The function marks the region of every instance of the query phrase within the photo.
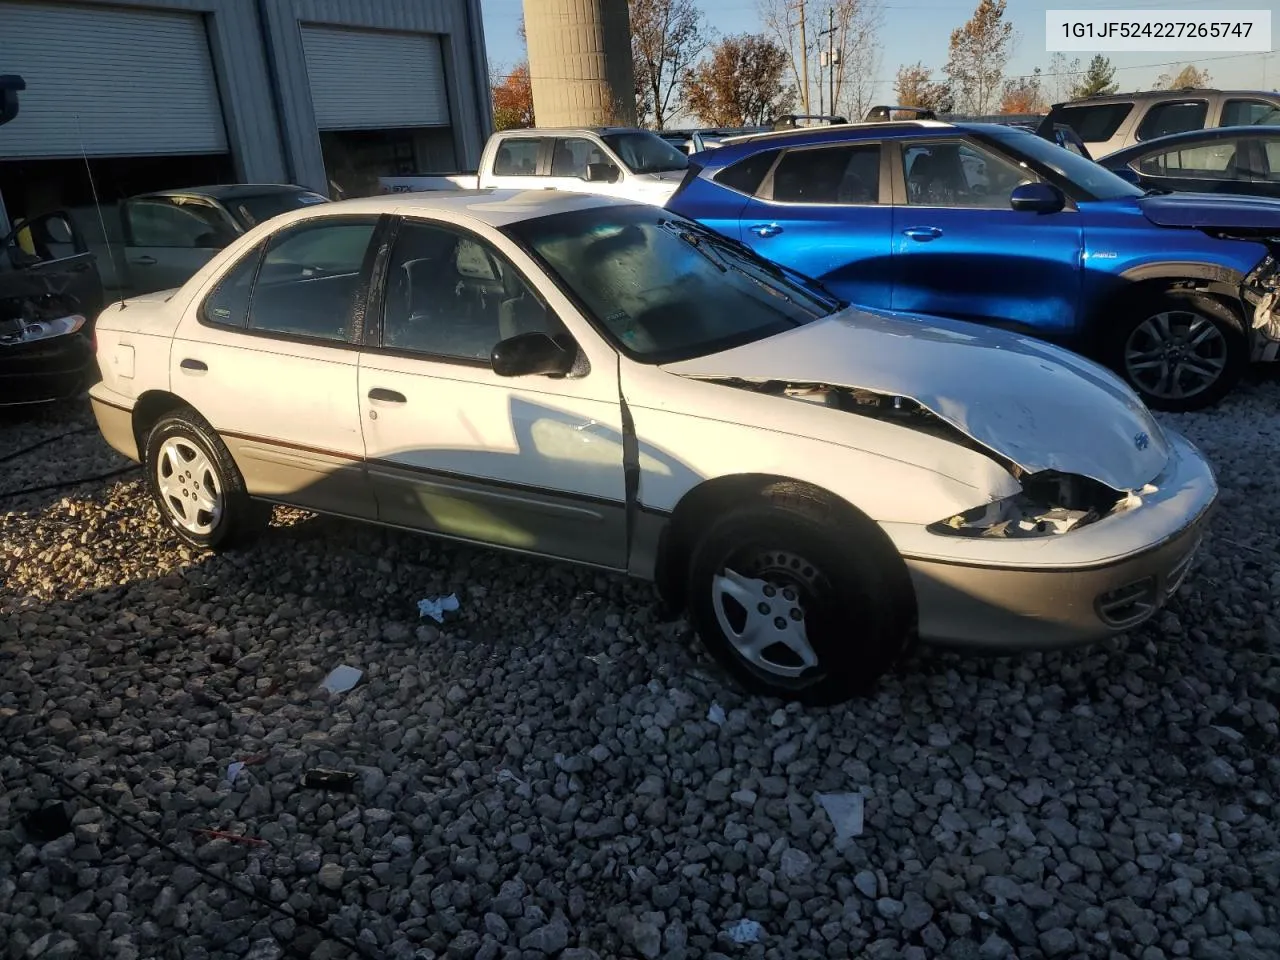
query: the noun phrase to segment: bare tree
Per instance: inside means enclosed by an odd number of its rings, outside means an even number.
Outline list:
[[[629,9],[632,38],[633,66],[637,91],[637,113],[646,117],[651,114],[655,128],[662,129],[672,111],[673,101],[689,77],[691,69],[702,53],[709,38],[703,15],[693,0],[630,0]]]
[[[1075,96],[1074,91],[1079,84],[1084,72],[1079,58],[1068,59],[1064,52],[1056,52],[1052,55],[1046,75],[1045,94],[1050,103],[1063,102]]]
[[[805,113],[811,113],[808,84],[808,65],[811,52],[807,0],[758,0],[758,14],[766,35],[786,54],[795,91],[797,92],[800,105]]]
[[[833,113],[840,112],[858,120],[864,115],[875,95],[875,76],[880,65],[878,34],[883,18],[882,0],[758,0],[760,19],[766,34],[787,52],[791,74],[804,112],[812,113],[815,101],[826,104]]]
[[[760,125],[795,107],[795,91],[786,81],[788,58],[786,51],[769,36],[745,34],[725,37],[712,47],[710,55],[695,68],[686,88],[686,102],[689,110],[703,122],[715,126]]]
[[[879,0],[832,0],[828,9],[828,22],[835,28],[834,45],[837,56],[831,85],[834,93],[831,101],[832,113],[842,113],[852,120],[861,120],[873,104],[876,94],[876,78],[881,62],[879,32],[883,18],[883,8]]]
[[[1013,26],[1005,20],[1006,0],[980,0],[973,15],[967,23],[952,32],[946,69],[960,111],[980,115],[992,114],[1002,95],[1003,72],[1010,56],[1013,39]]]

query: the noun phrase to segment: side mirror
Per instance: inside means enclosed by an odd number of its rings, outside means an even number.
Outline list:
[[[587,182],[599,182],[614,183],[619,177],[620,171],[616,165],[610,162],[587,163],[586,178]]]
[[[576,351],[567,349],[546,333],[538,332],[529,332],[505,339],[496,344],[491,352],[491,362],[494,373],[503,377],[514,377],[540,375],[555,376],[564,376],[572,369]]]
[[[1049,184],[1037,182],[1022,184],[1014,188],[1010,195],[1010,204],[1013,210],[1045,214],[1058,212],[1065,208],[1066,202],[1065,195],[1057,188]]]

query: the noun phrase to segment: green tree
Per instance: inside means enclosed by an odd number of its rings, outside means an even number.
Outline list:
[[[1098,95],[1107,95],[1115,93],[1119,87],[1114,81],[1115,68],[1107,57],[1097,53],[1092,59],[1080,82],[1072,90],[1072,99],[1078,99]]]

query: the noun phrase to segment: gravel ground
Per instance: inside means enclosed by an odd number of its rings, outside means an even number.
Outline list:
[[[924,651],[865,702],[809,711],[739,696],[702,654],[683,623],[657,623],[650,588],[623,579],[281,510],[268,537],[246,552],[202,556],[165,535],[136,475],[0,500],[0,872],[0,956],[54,958],[496,957],[995,958],[1007,957],[1260,958],[1280,955],[1280,761],[1276,757],[1279,680],[1280,382],[1253,383],[1215,412],[1166,418],[1198,442],[1219,468],[1223,501],[1196,571],[1156,623],[1084,652],[986,659]],[[0,491],[55,482],[124,466],[90,430],[0,465]],[[0,456],[90,422],[79,411],[0,423]],[[865,832],[840,842],[815,793],[862,793]],[[417,599],[458,591],[460,615],[440,629],[417,619]],[[299,780],[313,766],[355,771],[352,792],[305,788]],[[42,844],[36,811],[66,800],[74,829]],[[354,691],[330,697],[316,686],[339,662],[366,671]],[[728,932],[743,917],[760,924],[757,943],[736,944]],[[211,829],[257,839],[254,845],[194,832]],[[255,759],[229,784],[227,762]],[[722,726],[706,719],[713,703],[724,709]]]

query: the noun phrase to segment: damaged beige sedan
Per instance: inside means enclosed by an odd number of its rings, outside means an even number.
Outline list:
[[[964,323],[866,311],[840,303],[814,282],[760,258],[741,245],[656,207],[558,192],[461,191],[334,203],[284,215],[247,233],[177,291],[134,299],[104,311],[96,330],[102,380],[90,391],[101,430],[115,448],[145,464],[157,505],[175,534],[203,548],[243,542],[268,521],[263,502],[278,502],[484,545],[607,568],[654,580],[670,608],[686,611],[711,653],[750,690],[812,702],[835,702],[867,689],[915,638],[1016,651],[1085,642],[1142,624],[1170,597],[1186,574],[1217,490],[1211,468],[1187,440],[1159,426],[1125,383],[1098,365],[1039,341]]]

